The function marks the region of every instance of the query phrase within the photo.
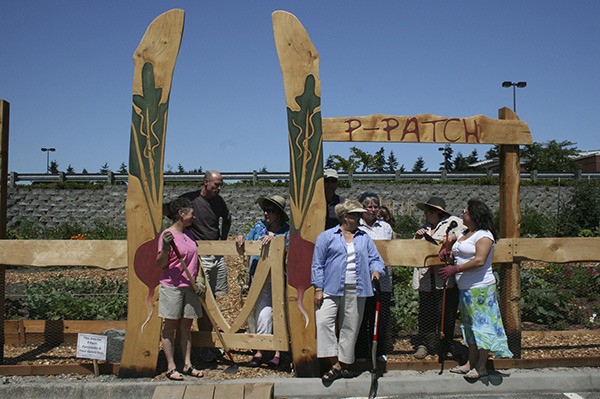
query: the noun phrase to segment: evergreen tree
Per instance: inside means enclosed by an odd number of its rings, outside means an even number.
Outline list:
[[[59,172],[58,167],[58,163],[54,160],[52,160],[49,165],[49,168],[48,172],[52,174],[58,174]]]
[[[122,162],[119,168],[118,173],[121,174],[127,174],[128,172],[127,165],[123,162]]]
[[[74,174],[75,172],[75,171],[72,165],[70,164],[69,164],[66,170],[66,174]]]
[[[485,155],[485,159],[487,160],[494,159],[499,157],[499,146],[497,145],[495,145],[487,151]]]
[[[99,173],[104,174],[108,174],[109,170],[110,172],[110,168],[108,164],[109,163],[106,163],[100,168]]]
[[[464,171],[469,170],[469,164],[467,160],[468,159],[464,157],[461,152],[458,152],[453,162],[453,170],[456,171]]]
[[[412,172],[424,172],[428,170],[425,167],[424,169],[425,163],[422,157],[423,156],[419,156],[415,162],[412,168]]]
[[[184,172],[185,174],[185,170],[182,164],[180,163],[179,162],[177,169],[177,173],[183,174]]]
[[[87,174],[89,173],[86,168],[83,168],[82,170],[82,174],[88,175]]]
[[[391,152],[387,158],[386,165],[388,173],[389,172],[395,172],[398,168],[398,162],[393,151],[389,151]],[[404,166],[402,165],[401,171]]]
[[[447,144],[443,147],[439,147],[438,150],[442,152],[443,158],[443,162],[439,163],[441,167],[440,170],[444,169],[448,171],[452,171],[452,162],[453,150],[449,144]]]
[[[573,172],[577,168],[574,158],[578,153],[578,150],[573,142],[567,141],[558,142],[555,140],[551,140],[545,143],[536,142],[530,145],[525,145],[521,153],[522,159],[525,160],[524,165],[527,171],[536,170],[542,172]]]

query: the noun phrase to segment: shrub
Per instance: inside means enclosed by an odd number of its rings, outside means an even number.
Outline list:
[[[568,306],[574,299],[573,295],[565,291],[558,292],[549,282],[537,275],[536,270],[523,270],[522,275],[522,295],[520,303],[522,314],[522,320],[549,326],[556,330],[567,318],[569,312]]]
[[[412,331],[417,329],[418,325],[418,291],[413,289],[411,285],[412,279],[413,268],[407,267],[393,267],[394,301],[391,311],[395,325],[396,330]]]
[[[97,283],[89,279],[74,279],[68,280],[59,275],[55,278],[28,284],[25,300],[25,305],[30,319],[49,320],[126,320],[127,304],[127,283],[103,278]]]
[[[406,214],[401,214],[395,217],[396,219],[396,223],[394,231],[396,231],[398,239],[408,239],[413,237],[415,232],[420,228],[420,222],[415,216],[404,213]]]

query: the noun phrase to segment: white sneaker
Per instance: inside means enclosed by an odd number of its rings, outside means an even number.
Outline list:
[[[379,355],[376,360],[380,362],[387,362],[387,356],[385,355]]]

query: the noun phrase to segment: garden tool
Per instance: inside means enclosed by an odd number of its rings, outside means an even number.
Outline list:
[[[379,319],[380,311],[380,283],[378,279],[373,280],[375,300],[375,312],[373,332],[373,337],[371,351],[372,368],[371,373],[371,383],[368,398],[373,399],[376,397],[378,383],[377,356],[378,334]]]
[[[447,352],[444,346],[445,334],[444,328],[445,320],[446,294],[447,288],[447,279],[444,279],[443,284],[442,296],[441,313],[441,318],[439,339],[438,348],[438,360],[441,366],[439,374],[443,373],[445,357]],[[449,232],[453,229],[458,225],[456,221],[452,221],[446,230],[445,237],[444,248],[448,254],[449,248],[449,242],[448,238]],[[445,267],[449,265],[448,256],[446,256],[444,263]]]

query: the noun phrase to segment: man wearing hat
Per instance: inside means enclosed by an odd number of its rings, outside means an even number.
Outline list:
[[[339,223],[337,216],[335,212],[335,206],[340,203],[344,202],[345,198],[338,196],[336,192],[338,185],[338,174],[336,170],[332,169],[324,169],[324,187],[325,195],[327,206],[327,210],[325,230],[326,230],[335,226]]]
[[[444,345],[442,353],[446,353],[451,347],[458,304],[458,291],[453,277],[444,282],[437,272],[440,267],[431,267],[427,268],[414,268],[412,286],[419,291],[419,305],[417,349],[414,355],[417,359],[423,359],[429,354],[436,354],[441,319],[442,295],[444,284],[447,286],[444,329],[446,333],[444,342],[439,344]],[[461,219],[447,212],[445,201],[439,197],[430,197],[427,202],[416,203],[417,207],[425,213],[426,224],[415,233],[414,239],[432,239],[441,245],[449,233],[457,233],[465,229]],[[456,227],[450,228],[451,222],[456,222]]]

